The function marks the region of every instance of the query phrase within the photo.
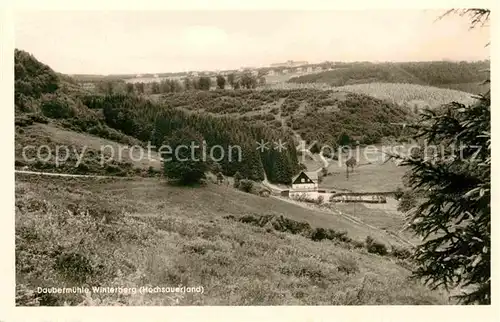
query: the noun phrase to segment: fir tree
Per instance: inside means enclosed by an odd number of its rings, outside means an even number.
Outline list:
[[[170,147],[171,155],[162,156],[164,160],[164,173],[167,178],[176,179],[180,184],[187,185],[200,183],[201,179],[205,179],[205,173],[209,168],[207,162],[203,160],[201,149],[203,142],[203,137],[193,129],[187,127],[171,133],[173,134],[165,140],[164,145]],[[193,146],[197,146],[199,148],[190,148]]]
[[[490,91],[478,98],[478,102],[470,106],[457,103],[450,103],[435,111],[424,110],[419,121],[414,127],[417,132],[414,139],[422,141],[428,146],[438,146],[431,155],[423,146],[420,152],[406,159],[404,164],[411,166],[408,178],[408,183],[414,193],[420,197],[416,205],[410,208],[410,227],[423,239],[423,243],[417,246],[413,257],[418,266],[414,273],[415,278],[422,279],[433,288],[442,286],[446,288],[459,287],[466,289],[457,297],[460,302],[466,304],[491,304],[491,211],[490,207],[491,189],[491,136]],[[471,14],[473,26],[489,16],[489,10],[477,9],[465,9],[464,14]]]
[[[421,201],[411,212],[411,228],[424,239],[424,243],[418,246],[414,257],[419,266],[415,273],[416,277],[422,278],[433,287],[473,287],[470,291],[458,297],[465,304],[477,303],[482,304],[490,304],[490,259],[491,253],[490,228],[490,165],[491,161],[490,120],[490,101],[488,93],[477,104],[468,107],[457,103],[452,103],[442,112],[425,111],[420,122],[417,126],[419,132],[417,136],[425,138],[427,143],[442,148],[435,156],[424,152],[406,160],[405,164],[412,166],[409,178],[409,184],[414,191],[424,195]]]

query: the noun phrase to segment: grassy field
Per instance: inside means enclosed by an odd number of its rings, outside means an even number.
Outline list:
[[[216,185],[196,188],[185,188],[168,186],[157,179],[141,179],[103,180],[30,177],[16,174],[16,301],[17,305],[167,305],[285,305],[428,304],[445,304],[449,302],[443,294],[430,291],[408,280],[409,272],[406,265],[391,257],[372,254],[365,250],[327,240],[319,242],[301,236],[227,219],[231,215],[237,218],[243,215],[275,215],[297,220],[306,220],[313,226],[346,230],[353,239],[362,238],[368,234],[384,243],[383,236],[337,217],[306,209],[271,198],[264,198]],[[92,286],[130,287],[151,286],[203,286],[205,293],[147,294],[92,294],[88,296],[77,294],[37,294],[32,291],[37,287]]]
[[[385,148],[387,152],[395,153],[405,151],[402,149],[391,149],[378,145],[367,148],[361,148],[358,150],[354,149],[351,155],[345,153],[337,160],[330,160],[328,169],[329,175],[323,178],[323,180],[320,184],[320,188],[331,189],[346,190],[356,192],[377,192],[394,191],[399,187],[403,186],[402,178],[408,169],[406,166],[398,166],[391,160],[386,162],[386,156],[380,151]],[[354,156],[358,163],[353,172],[350,168],[348,178],[346,174],[346,167],[345,162],[350,156]],[[307,165],[312,168],[317,163],[310,161]]]
[[[396,104],[406,106],[411,109],[415,107],[419,108],[426,107],[434,108],[447,103],[455,101],[468,105],[474,103],[473,95],[469,93],[451,89],[426,86],[415,84],[374,83],[362,84],[348,85],[335,88],[339,90],[368,95],[380,99],[388,100]]]
[[[402,178],[407,170],[407,167],[396,166],[393,162],[388,162],[382,165],[378,164],[363,165],[355,168],[353,172],[349,171],[349,175],[347,178],[345,164],[342,168],[336,165],[329,166],[329,170],[332,174],[325,177],[320,185],[321,188],[348,190],[355,192],[372,192],[393,191],[397,188],[403,186]]]
[[[409,231],[402,229],[405,228],[406,220],[403,214],[397,211],[397,201],[392,198],[387,198],[387,203],[383,204],[373,204],[351,203],[342,204],[340,203],[335,204],[335,209],[358,219],[365,223],[378,228],[398,235],[414,244],[419,244],[420,239]]]
[[[156,173],[160,171],[162,167],[158,154],[154,151],[147,155],[147,149],[143,149],[143,158],[139,149],[131,147],[142,143],[132,140],[130,145],[122,144],[85,133],[80,133],[64,129],[53,124],[45,124],[35,123],[32,125],[16,128],[15,137],[15,157],[17,166],[25,166],[34,170],[45,170],[49,169],[54,172],[73,173],[90,173],[116,175],[124,175],[129,174],[140,175],[152,170]],[[59,166],[56,166],[56,151],[59,147]],[[38,159],[36,155],[39,148],[42,157]],[[23,157],[23,148],[27,159]],[[48,161],[40,161],[46,157]],[[39,161],[29,162],[30,159]],[[79,159],[81,165],[77,167]],[[40,148],[44,145],[48,148]],[[65,148],[69,149],[67,154]],[[66,154],[68,158],[64,161]]]

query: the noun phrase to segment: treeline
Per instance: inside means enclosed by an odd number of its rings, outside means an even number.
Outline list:
[[[257,75],[257,76],[248,73],[231,73],[226,76],[222,75],[218,75],[215,77],[202,76],[198,77],[187,77],[175,79],[164,79],[160,81],[144,82],[128,82],[118,79],[103,79],[89,82],[95,84],[95,92],[102,94],[106,94],[110,95],[115,94],[159,94],[172,93],[195,90],[203,90],[207,91],[213,89],[253,89],[260,85],[265,85],[265,77]]]
[[[326,83],[335,86],[341,86],[362,83],[382,82],[399,83],[407,83],[425,85],[455,89],[460,84],[474,84],[481,83],[484,79],[484,74],[483,70],[489,69],[490,61],[467,62],[457,62],[436,61],[432,62],[376,63],[371,63],[367,62],[335,65],[333,70],[291,78],[288,82],[297,83]]]

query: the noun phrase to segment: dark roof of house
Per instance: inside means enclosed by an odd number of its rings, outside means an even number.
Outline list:
[[[317,182],[318,180],[318,173],[316,172],[309,172],[301,171],[299,174],[294,177],[293,176],[292,182],[295,182],[296,179],[303,174],[312,180],[312,181]]]

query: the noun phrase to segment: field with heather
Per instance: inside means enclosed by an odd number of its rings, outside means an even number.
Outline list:
[[[239,305],[290,305],[437,304],[449,303],[443,293],[432,292],[408,278],[411,263],[406,260],[403,246],[388,234],[369,229],[337,216],[303,208],[272,198],[265,198],[217,185],[187,188],[169,186],[157,179],[101,179],[49,178],[16,175],[16,305]],[[79,294],[35,294],[36,287],[107,286],[135,287],[146,286],[180,286],[203,286],[204,293],[166,294],[93,294],[86,296]],[[369,235],[376,241],[365,243]],[[383,244],[386,251],[375,245]]]
[[[420,281],[409,279],[414,265],[410,258],[412,244],[419,241],[405,229],[406,220],[393,199],[384,205],[309,204],[270,194],[268,183],[285,188],[299,169],[318,170],[324,165],[316,160],[301,160],[295,147],[302,140],[335,147],[343,143],[363,146],[396,141],[408,135],[400,124],[414,119],[416,112],[396,102],[355,91],[315,88],[239,90],[175,90],[155,97],[133,93],[91,93],[78,90],[67,76],[59,75],[27,53],[16,50],[15,144],[16,168],[16,302],[17,306],[102,305],[289,305],[450,304],[446,293],[428,290]],[[236,163],[225,159],[207,166],[208,177],[198,185],[183,187],[174,184],[156,152],[142,157],[131,146],[146,147],[147,142],[157,146],[170,142],[175,133],[186,128],[205,140],[208,146],[242,146],[243,158]],[[329,165],[319,187],[344,191],[392,191],[399,187],[405,169],[390,161],[386,163],[379,152],[377,162],[361,158],[347,178],[343,156]],[[37,287],[203,287],[203,293],[149,294],[52,294],[36,292]],[[272,148],[258,152],[255,143],[263,140],[272,146],[279,140],[287,144],[283,152]],[[19,173],[26,170],[61,173],[65,178]],[[111,176],[107,179],[68,177],[82,174]],[[61,146],[70,148],[68,157],[61,163]],[[216,175],[220,173],[229,184],[217,184]],[[245,184],[233,187],[238,172]]]
[[[435,108],[453,101],[459,102],[466,105],[472,104],[475,100],[472,94],[456,90],[415,84],[372,83],[366,84],[359,84],[336,87],[337,90],[345,91],[367,95],[381,99],[388,100],[396,104],[408,107],[410,109],[416,109],[417,111],[423,108]]]

